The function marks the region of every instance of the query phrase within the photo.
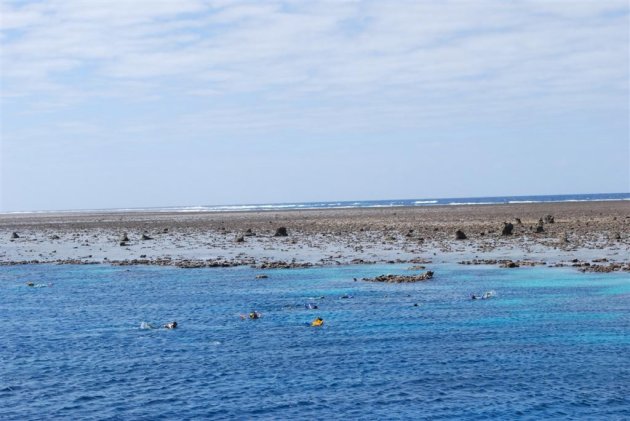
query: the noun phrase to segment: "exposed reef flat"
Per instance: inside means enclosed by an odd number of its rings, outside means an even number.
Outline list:
[[[630,270],[630,201],[605,201],[597,202],[550,203],[317,210],[255,212],[137,212],[0,214],[0,265],[32,263],[83,264],[106,263],[117,265],[143,264],[175,266],[186,268],[247,265],[259,268],[288,268],[342,264],[456,262],[464,264],[496,264],[511,268],[539,264],[558,266],[572,266],[585,271],[611,271]]]

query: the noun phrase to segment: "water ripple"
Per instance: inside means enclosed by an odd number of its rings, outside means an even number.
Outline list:
[[[476,268],[473,278],[463,268],[444,265],[436,267],[440,280],[420,285],[380,285],[352,282],[352,278],[396,271],[405,272],[406,267],[359,266],[272,272],[266,283],[253,282],[255,271],[247,268],[188,271],[166,268],[59,267],[27,266],[3,270],[0,316],[4,322],[0,354],[0,419],[251,419],[292,419],[308,417],[327,419],[416,419],[430,414],[432,419],[508,419],[591,418],[624,419],[630,418],[630,341],[630,314],[624,285],[630,284],[628,274],[593,275],[538,268],[519,271]],[[476,304],[466,299],[475,281],[478,289],[498,291],[498,299]],[[56,287],[27,292],[16,287],[25,277],[53,282]],[[175,330],[137,328],[143,320],[158,326],[175,319],[181,326]],[[237,315],[255,309],[264,313],[261,320],[241,320]],[[326,319],[323,329],[308,328],[308,323],[317,315]],[[320,297],[317,311],[305,307],[309,297]],[[558,273],[575,288],[556,286]],[[353,295],[354,299],[338,299],[343,294]]]

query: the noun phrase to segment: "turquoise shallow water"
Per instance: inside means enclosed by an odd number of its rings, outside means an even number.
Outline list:
[[[583,274],[569,269],[525,268],[510,270],[481,266],[431,265],[437,276],[429,282],[407,285],[354,282],[352,278],[407,272],[405,266],[360,266],[268,271],[269,279],[253,279],[260,272],[249,268],[181,270],[174,267],[42,266],[0,267],[0,316],[3,323],[0,345],[0,419],[298,419],[630,419],[630,274]],[[180,322],[178,330],[140,330],[142,320],[159,324],[173,320]],[[469,301],[470,292],[497,291],[496,299]],[[255,309],[263,313],[261,320],[241,320],[239,314]],[[323,329],[306,326],[316,315],[326,319]],[[43,288],[27,287],[26,281],[54,285]],[[306,309],[308,303],[319,305],[317,310]]]

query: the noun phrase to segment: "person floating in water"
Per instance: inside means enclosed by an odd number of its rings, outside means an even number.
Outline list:
[[[478,300],[480,299],[485,300],[490,299],[496,297],[496,292],[494,291],[486,291],[488,292],[484,292],[481,296],[474,294],[475,293],[471,294],[471,300]]]
[[[253,320],[254,320],[258,319],[262,317],[262,314],[256,311],[253,311],[249,313],[249,318]]]
[[[31,281],[27,281],[25,285],[29,287],[38,288],[52,287],[54,285],[51,283],[46,284],[40,283],[35,283]]]
[[[318,306],[314,304],[309,303],[309,304],[306,305],[306,308],[309,309],[318,309]]]
[[[316,319],[311,322],[311,326],[314,327],[319,327],[323,326],[324,322],[324,321],[321,317],[317,317]]]
[[[177,328],[178,324],[175,320],[164,325],[164,328],[169,329],[173,329]]]

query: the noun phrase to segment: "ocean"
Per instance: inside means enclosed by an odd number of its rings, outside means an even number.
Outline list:
[[[431,263],[434,279],[417,284],[385,284],[364,282],[359,279],[388,273],[410,273],[407,265],[363,265],[265,271],[269,279],[255,279],[262,271],[247,267],[185,270],[169,267],[86,265],[29,265],[0,267],[0,360],[0,420],[103,419],[110,420],[211,419],[593,419],[622,420],[630,417],[630,273],[586,274],[570,268],[504,268]],[[176,319],[178,329],[140,329],[143,321],[157,327]],[[494,298],[471,301],[470,295],[494,291]],[[324,326],[316,329],[308,325],[316,317],[324,318]],[[263,314],[259,320],[241,319],[253,310]]]
[[[10,213],[85,212],[220,212],[265,211],[296,210],[323,209],[381,208],[429,206],[447,205],[452,206],[502,204],[537,203],[577,202],[630,200],[630,193],[598,193],[590,194],[548,195],[482,197],[405,199],[391,200],[369,200],[347,201],[313,202],[281,203],[253,204],[223,205],[209,205],[160,207],[71,210],[63,211],[41,211],[7,212]]]

